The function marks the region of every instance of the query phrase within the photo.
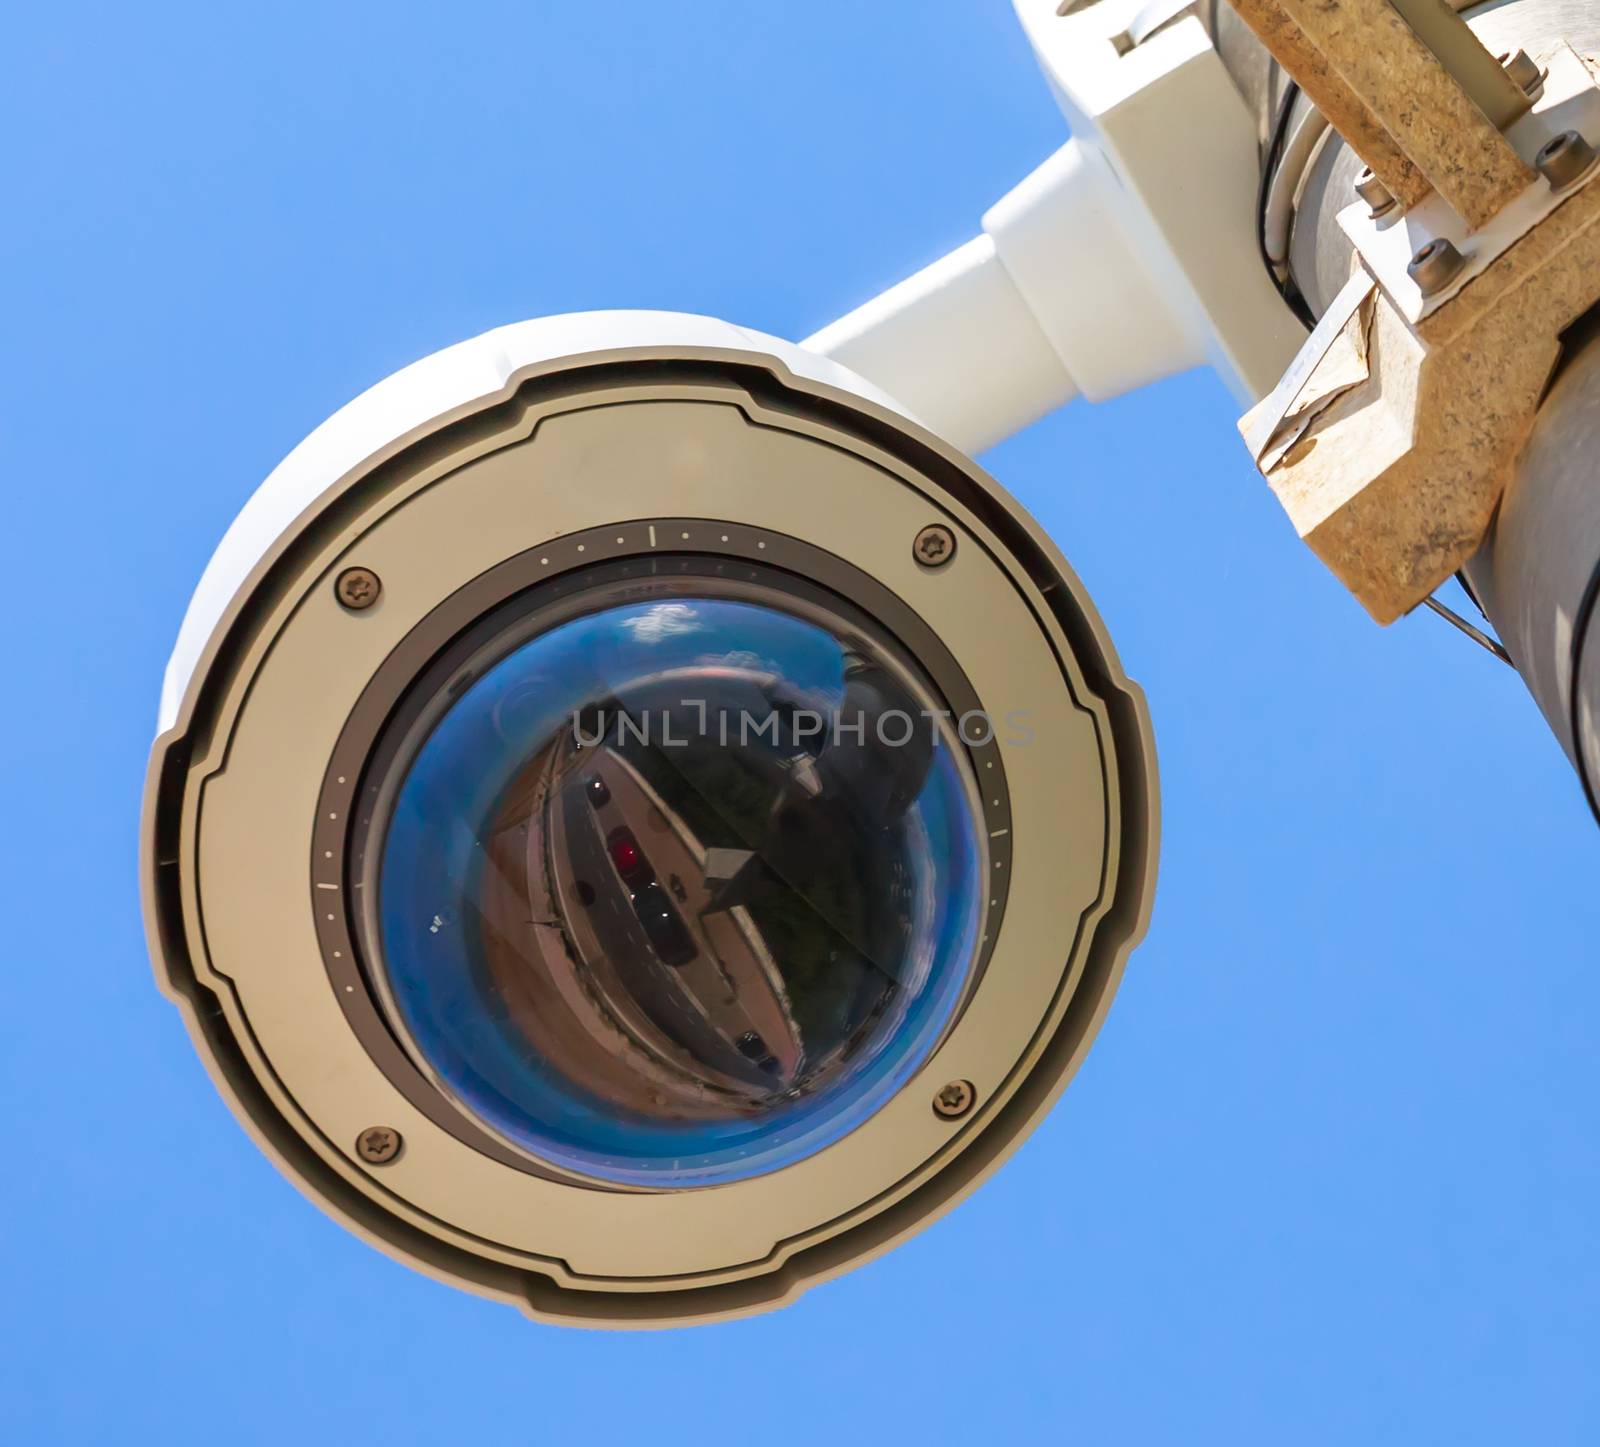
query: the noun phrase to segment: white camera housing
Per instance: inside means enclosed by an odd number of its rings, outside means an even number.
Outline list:
[[[1063,1090],[1103,1020],[1129,951],[1147,926],[1158,850],[1155,760],[1148,717],[1083,589],[1049,541],[993,480],[844,368],[787,343],[702,317],[617,311],[509,325],[420,361],[358,397],[297,447],[248,503],[205,572],[168,669],[145,799],[142,883],[158,982],[178,1006],[215,1083],[255,1139],[299,1188],[353,1231],[411,1266],[544,1319],[618,1327],[705,1320],[770,1308],[880,1252],[948,1209],[1002,1161]],[[784,571],[873,615],[960,700],[993,717],[1023,714],[1030,737],[963,738],[992,887],[961,1010],[910,1082],[855,1130],[805,1159],[764,1176],[694,1189],[621,1189],[519,1158],[430,1085],[388,1032],[355,925],[346,831],[358,810],[375,690],[494,602],[629,559],[648,570],[689,555]],[[954,552],[932,562],[913,545],[930,526],[948,530]],[[373,579],[374,594],[353,608],[339,585],[354,567]]]

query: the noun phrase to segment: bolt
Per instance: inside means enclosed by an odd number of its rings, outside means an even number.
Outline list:
[[[382,590],[381,581],[375,573],[364,567],[353,567],[345,570],[338,576],[335,586],[336,597],[343,606],[353,611],[365,610],[377,602]]]
[[[1536,159],[1535,165],[1555,190],[1560,191],[1566,189],[1585,177],[1600,160],[1600,155],[1579,132],[1569,130],[1550,141],[1540,152]]]
[[[976,1101],[976,1090],[970,1081],[956,1080],[945,1085],[936,1095],[933,1102],[933,1110],[941,1119],[954,1120],[962,1118],[971,1111]]]
[[[1385,184],[1371,169],[1367,167],[1356,180],[1355,189],[1360,197],[1369,204],[1369,218],[1375,220],[1390,212],[1397,204],[1397,200]]]
[[[1425,245],[1416,253],[1408,267],[1408,274],[1416,282],[1425,298],[1430,298],[1445,290],[1460,274],[1466,264],[1466,258],[1451,241],[1445,238],[1436,238]]]
[[[943,567],[954,557],[956,549],[956,537],[950,529],[942,525],[931,525],[924,528],[917,534],[913,544],[913,553],[918,562],[929,568]]]
[[[367,1163],[377,1165],[386,1164],[395,1160],[400,1153],[403,1142],[399,1132],[391,1128],[374,1126],[365,1130],[357,1137],[356,1148],[358,1156]]]
[[[1548,74],[1525,50],[1520,49],[1513,53],[1499,55],[1498,60],[1512,82],[1528,96],[1536,98],[1543,88]]]

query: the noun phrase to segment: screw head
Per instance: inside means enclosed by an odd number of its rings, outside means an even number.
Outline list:
[[[1408,273],[1417,284],[1425,298],[1434,296],[1446,289],[1459,275],[1466,265],[1466,258],[1448,238],[1436,238],[1422,247],[1415,255],[1408,267]]]
[[[1370,219],[1376,220],[1395,208],[1397,200],[1384,183],[1370,168],[1366,168],[1356,180],[1355,189],[1360,197],[1368,203]]]
[[[356,1143],[356,1154],[365,1162],[376,1165],[386,1164],[396,1160],[404,1144],[400,1133],[392,1128],[375,1126],[366,1129],[358,1137]]]
[[[382,590],[381,580],[372,570],[362,567],[351,567],[340,573],[335,584],[336,596],[341,605],[353,611],[361,611],[371,607],[377,602]]]
[[[1588,174],[1600,159],[1600,153],[1577,131],[1569,130],[1551,140],[1540,152],[1534,164],[1553,188],[1559,191],[1571,186]]]
[[[913,541],[913,554],[917,561],[925,567],[936,568],[946,565],[953,559],[957,546],[955,534],[948,527],[941,525],[929,525],[920,530]]]
[[[933,1102],[934,1113],[942,1119],[953,1120],[962,1118],[972,1110],[977,1098],[975,1089],[970,1081],[956,1080],[948,1083],[935,1095]]]

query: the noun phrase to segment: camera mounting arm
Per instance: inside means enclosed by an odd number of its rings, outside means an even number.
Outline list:
[[[870,379],[925,424],[968,452],[981,452],[1079,395],[1098,402],[1199,364],[1212,364],[1243,404],[1252,402],[1272,388],[1305,337],[1260,263],[1254,225],[1259,158],[1255,123],[1190,2],[1107,0],[1079,9],[1053,0],[1016,0],[1017,12],[1073,133],[1072,139],[983,216],[980,236],[811,337],[803,345]]]

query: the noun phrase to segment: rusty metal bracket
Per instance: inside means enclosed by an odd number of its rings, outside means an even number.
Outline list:
[[[1357,201],[1339,214],[1338,220],[1365,264],[1406,319],[1415,323],[1441,309],[1519,240],[1584,187],[1600,179],[1600,166],[1566,186],[1555,186],[1538,174],[1530,185],[1484,227],[1473,231],[1438,195],[1431,195],[1404,214],[1397,207],[1376,218],[1367,202]],[[1547,146],[1566,132],[1576,132],[1600,149],[1600,89],[1585,62],[1568,47],[1547,58],[1548,73],[1537,103],[1506,130],[1506,139],[1532,169]],[[1426,293],[1409,271],[1414,260],[1425,247],[1447,240],[1464,259],[1464,266],[1448,284]]]
[[[1372,309],[1352,309],[1338,337],[1321,336],[1322,356],[1304,356],[1295,398],[1269,397],[1240,423],[1277,495],[1302,537],[1381,624],[1391,622],[1422,602],[1478,549],[1561,353],[1561,335],[1600,298],[1600,184],[1575,184],[1563,190],[1545,218],[1513,242],[1445,305],[1416,321],[1363,264],[1354,291],[1372,296]],[[1567,63],[1552,56],[1552,74]]]
[[[1528,100],[1445,0],[1232,0],[1233,7],[1401,204],[1409,209],[1434,190],[1475,230],[1534,183],[1534,172],[1503,136],[1502,129],[1528,108]]]
[[[1380,624],[1393,621],[1427,600],[1481,545],[1560,356],[1562,334],[1600,298],[1600,100],[1593,61],[1564,46],[1537,62],[1515,57],[1539,84],[1520,83],[1486,51],[1445,0],[1232,0],[1236,8],[1376,174],[1338,221],[1356,245],[1357,273],[1276,390],[1240,423],[1253,456],[1302,537]]]

